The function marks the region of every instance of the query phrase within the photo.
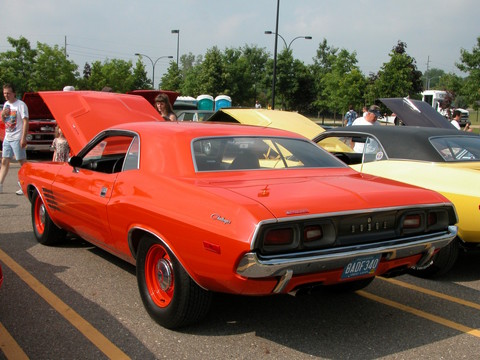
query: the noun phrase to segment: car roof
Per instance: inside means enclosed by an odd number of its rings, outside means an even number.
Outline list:
[[[447,129],[426,127],[404,126],[386,126],[354,126],[335,128],[327,131],[327,133],[338,133],[342,135],[347,133],[354,134],[370,134],[376,137],[380,142],[384,148],[389,158],[406,159],[414,159],[428,161],[444,162],[445,161],[435,148],[430,144],[430,138],[435,137],[468,136],[479,136],[472,133],[459,131],[455,129]]]
[[[158,112],[148,102],[145,98],[141,96],[113,93],[109,92],[87,91],[47,91],[39,93],[53,115],[65,136],[74,154],[76,154],[97,134],[102,130],[125,123],[151,121],[149,122],[164,121]]]
[[[410,126],[431,127],[438,128],[455,129],[455,127],[444,117],[430,105],[424,101],[406,98],[383,98],[379,100],[386,105],[405,125]]]
[[[294,112],[276,110],[243,108],[222,108],[213,114],[207,121],[210,122],[230,122],[274,128],[283,129],[298,133],[310,139],[312,139],[325,130],[323,128],[301,114]]]

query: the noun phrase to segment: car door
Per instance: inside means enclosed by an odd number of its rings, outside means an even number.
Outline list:
[[[57,175],[51,189],[56,195],[62,215],[58,217],[68,223],[67,227],[86,240],[95,243],[107,245],[111,242],[110,227],[107,214],[107,205],[111,197],[118,174],[121,170],[129,148],[135,136],[127,134],[113,134],[97,139],[81,157],[81,165],[76,167],[64,166]]]

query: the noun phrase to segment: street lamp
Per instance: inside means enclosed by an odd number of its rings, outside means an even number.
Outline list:
[[[277,52],[277,40],[279,36],[283,41],[285,46],[285,50],[290,50],[290,48],[293,42],[298,39],[302,38],[307,40],[311,40],[313,38],[310,36],[298,36],[292,39],[288,45],[284,37],[279,34],[278,33],[278,27],[279,5],[279,0],[278,0],[277,7],[277,11],[276,32],[270,31],[265,31],[265,34],[269,35],[272,34],[276,35],[275,37],[274,60],[273,70],[272,93],[272,109],[274,109],[275,103],[275,96],[276,74]]]
[[[138,56],[143,56],[149,59],[152,65],[152,85],[155,90],[155,84],[154,86],[155,80],[155,67],[159,59],[168,58],[170,59],[174,57],[172,56],[161,56],[154,61],[147,55],[140,53],[136,53],[133,55]]]
[[[177,34],[177,68],[179,65],[179,38],[180,30],[178,29],[174,30],[171,30],[172,35],[173,34]]]
[[[292,39],[288,45],[287,44],[286,39],[285,41],[284,37],[279,34],[277,34],[283,41],[286,49],[289,50],[293,42],[298,39],[302,38],[307,40],[311,40],[312,38],[312,36],[298,36]],[[265,31],[265,34],[269,35],[271,34],[275,34],[275,32],[271,31]]]

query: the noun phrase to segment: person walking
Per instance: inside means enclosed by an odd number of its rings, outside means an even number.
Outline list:
[[[27,138],[29,123],[28,106],[22,101],[16,98],[16,93],[12,84],[3,84],[3,94],[6,101],[4,104],[1,116],[5,126],[5,135],[2,148],[2,156],[0,172],[0,193],[3,193],[3,184],[9,169],[11,159],[14,155],[16,159],[22,166],[26,161],[26,154]],[[21,189],[16,192],[17,195],[24,195]]]
[[[354,111],[353,106],[354,105],[349,105],[349,109],[345,115],[344,120],[344,126],[351,126],[356,119],[357,117],[357,113]]]

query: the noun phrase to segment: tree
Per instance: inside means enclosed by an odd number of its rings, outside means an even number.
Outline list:
[[[22,37],[15,39],[8,37],[7,39],[13,49],[2,53],[0,53],[0,81],[3,83],[11,83],[16,88],[17,96],[20,97],[24,93],[28,91],[32,91],[31,79],[37,51],[31,48],[30,43],[26,38]]]
[[[418,95],[422,90],[421,72],[417,69],[415,59],[410,56],[406,53],[407,46],[404,42],[398,41],[397,45],[392,50],[390,54],[390,61],[383,64],[381,69],[378,73],[378,78],[375,83],[376,93],[379,97],[418,97]]]
[[[99,61],[93,62],[91,68],[91,74],[86,83],[86,89],[94,90],[98,91],[107,86],[112,88],[113,91],[123,93],[135,89],[135,78],[132,72],[132,62],[116,59],[111,60],[105,60],[103,64]]]
[[[73,61],[69,61],[65,56],[63,49],[60,49],[57,44],[53,48],[45,44],[41,43],[37,43],[37,53],[36,60],[32,68],[32,72],[30,80],[31,91],[48,90],[61,90],[64,86],[69,85],[77,86],[76,85],[79,74],[77,70],[78,66]]]
[[[313,104],[318,111],[324,118],[325,113],[329,111],[329,103],[328,94],[325,90],[326,75],[331,71],[332,65],[335,59],[338,48],[329,46],[325,37],[321,43],[320,43],[316,53],[316,57],[313,58],[312,73],[313,71],[316,98]]]
[[[249,104],[254,104],[255,100],[258,100],[262,103],[266,103],[266,90],[265,86],[263,86],[266,70],[267,63],[269,56],[265,48],[260,48],[256,46],[247,46],[247,45],[242,48],[243,59],[244,58],[247,65],[247,73],[251,78],[253,85],[253,94],[250,93],[250,98],[248,101]]]
[[[421,80],[425,90],[432,89],[438,89],[441,78],[445,75],[445,71],[440,69],[434,68],[432,68],[423,74]]]
[[[172,61],[167,69],[166,73],[162,76],[161,81],[161,87],[162,89],[166,89],[174,91],[180,91],[180,89],[182,85],[182,77],[178,67],[177,63]]]
[[[132,89],[130,90],[143,89],[147,89],[151,88],[151,83],[147,76],[147,72],[145,66],[145,64],[140,60],[142,59],[138,58],[135,67],[133,70],[133,74]]]
[[[466,73],[468,73],[468,76],[465,82],[464,87],[462,93],[465,97],[469,104],[473,105],[475,109],[479,109],[480,99],[480,37],[478,37],[476,47],[475,45],[470,53],[464,49],[461,50],[461,54],[460,58],[461,62],[456,64],[457,68]]]
[[[323,92],[329,104],[329,110],[335,113],[343,114],[348,111],[349,105],[353,105],[355,108],[359,108],[363,103],[363,94],[365,86],[365,79],[356,65],[357,61],[355,52],[349,53],[346,49],[342,49],[336,56],[330,56],[330,71],[324,75],[324,79],[323,83],[324,87]]]
[[[198,84],[198,89],[200,94],[209,94],[215,97],[216,96],[225,92],[224,75],[224,70],[222,58],[222,54],[216,46],[207,50],[204,60],[200,66],[200,70],[198,76],[199,83]]]

